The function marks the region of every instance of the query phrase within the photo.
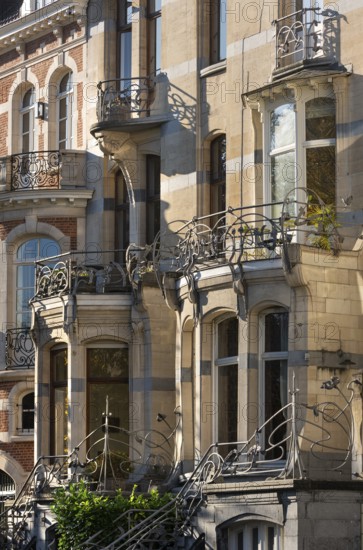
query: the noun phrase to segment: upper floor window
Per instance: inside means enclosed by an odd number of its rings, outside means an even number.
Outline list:
[[[146,160],[146,167],[147,179],[146,184],[147,190],[146,195],[147,199],[146,208],[146,239],[147,243],[152,243],[160,229],[160,214],[161,216],[160,207],[160,157],[155,155],[147,155]]]
[[[21,128],[22,148],[22,152],[26,153],[30,152],[34,150],[34,134],[35,130],[34,119],[35,97],[35,92],[33,88],[30,88],[24,95],[22,100],[21,109]]]
[[[221,135],[212,141],[210,151],[210,206],[211,214],[212,214],[226,210],[226,140],[225,135]]]
[[[132,5],[132,1],[119,0],[118,5],[118,20],[119,50],[118,48],[119,55],[118,68],[119,74],[119,78],[123,80],[123,84],[124,88],[128,84],[127,81],[132,77]]]
[[[227,48],[226,33],[226,8],[227,0],[210,0],[210,62],[213,64],[226,59]]]
[[[149,74],[154,75],[159,74],[161,70],[161,6],[162,0],[148,0],[149,37]]]
[[[73,92],[72,72],[68,72],[60,81],[57,98],[58,108],[58,145],[59,149],[68,149],[72,148],[73,142],[72,114]]]
[[[304,187],[313,192],[313,201],[316,193],[326,204],[335,204],[336,188],[336,168],[335,151],[336,135],[335,100],[330,96],[315,97],[311,98],[304,90],[296,101],[285,101],[272,105],[268,115],[269,124],[266,139],[268,146],[268,157],[266,161],[266,196],[267,202],[277,203],[283,202],[288,194],[290,200],[299,200],[299,196],[293,190],[299,187]],[[271,208],[272,217],[277,218],[281,212],[281,204],[277,204]]]
[[[17,248],[16,261],[16,324],[17,328],[29,328],[31,325],[31,310],[28,303],[35,293],[35,272],[34,261],[39,259],[56,255],[60,253],[60,248],[57,242],[51,239],[45,238],[34,238],[25,242]]]

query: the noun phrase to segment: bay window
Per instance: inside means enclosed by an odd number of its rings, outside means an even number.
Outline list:
[[[290,204],[288,208],[291,214],[297,214],[297,208],[292,204],[295,200],[305,202],[307,195],[311,195],[309,201],[317,202],[317,196],[328,205],[335,205],[336,195],[336,156],[335,152],[336,134],[335,100],[331,95],[316,94],[315,90],[301,88],[295,92],[295,98],[286,97],[282,100],[275,99],[265,102],[266,109],[265,140],[266,159],[265,166],[265,200],[272,203],[267,214],[273,218],[279,218],[282,208],[281,203],[288,197]],[[300,189],[306,189],[308,193],[303,193]]]

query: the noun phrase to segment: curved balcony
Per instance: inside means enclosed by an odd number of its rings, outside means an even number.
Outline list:
[[[6,370],[13,369],[25,369],[34,368],[35,364],[35,347],[31,335],[30,329],[23,328],[6,329],[5,358],[5,366]]]
[[[36,290],[35,295],[32,299],[33,302],[47,298],[58,297],[66,295],[75,295],[80,293],[101,294],[130,292],[131,288],[127,276],[127,272],[125,266],[112,261],[107,264],[88,263],[84,253],[78,252],[74,252],[54,257],[47,258],[37,262],[36,269]],[[79,259],[83,254],[84,260]]]
[[[166,75],[160,74],[153,77],[136,77],[128,79],[110,80],[98,83],[97,117],[98,122],[91,127],[91,133],[94,134],[103,130],[125,131],[130,132],[155,127],[166,121],[168,117],[168,81]]]
[[[321,10],[320,8],[305,8],[280,18],[273,22],[276,28],[276,38],[275,53],[276,65],[273,73],[274,79],[292,72],[296,72],[304,68],[322,68],[329,69],[337,65],[339,58],[340,15],[332,9]]]

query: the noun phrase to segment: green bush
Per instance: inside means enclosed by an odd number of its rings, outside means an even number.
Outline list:
[[[112,526],[113,521],[128,510],[137,509],[138,511],[132,515],[132,527],[147,517],[147,510],[159,509],[172,500],[172,496],[168,493],[160,495],[156,489],[147,494],[136,494],[136,485],[129,496],[125,496],[119,490],[114,497],[106,497],[90,491],[84,481],[76,484],[72,484],[67,488],[61,488],[56,491],[52,509],[57,519],[58,549],[63,550],[75,550],[90,537],[100,531],[105,531],[102,540],[105,545],[111,542],[114,538]],[[130,528],[128,516],[117,522],[117,527],[126,530]]]

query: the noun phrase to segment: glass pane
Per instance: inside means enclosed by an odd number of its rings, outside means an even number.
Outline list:
[[[30,393],[25,396],[24,396],[22,400],[22,404],[23,410],[30,409],[30,410],[34,410],[34,393]]]
[[[29,89],[24,96],[23,100],[22,107],[25,108],[29,107],[33,105],[35,100],[34,97],[34,91],[33,89]]]
[[[59,119],[63,121],[67,116],[67,100],[66,98],[62,98],[59,102]]]
[[[221,366],[217,367],[218,371],[218,441],[220,442],[237,441],[237,421],[238,399],[238,369],[237,365],[229,365],[227,366]],[[226,447],[219,449],[222,453],[227,451]]]
[[[31,289],[23,290],[18,290],[16,296],[17,296],[17,300],[16,306],[17,312],[20,312],[28,309],[29,307],[29,303],[30,299],[34,296],[34,290],[32,287]]]
[[[229,357],[233,357],[238,355],[238,321],[235,317],[224,321],[218,324],[218,358]]]
[[[22,117],[23,127],[23,134],[25,134],[29,132],[30,120],[30,113],[28,112],[26,113],[24,113]]]
[[[72,88],[72,82],[71,73],[67,73],[62,79],[59,86],[59,93],[64,93],[70,91]]]
[[[31,312],[29,311],[24,311],[20,313],[17,313],[16,318],[16,324],[17,328],[29,328],[31,325]]]
[[[103,415],[106,409],[106,398],[108,395],[109,413],[112,415],[109,420],[109,425],[123,428],[128,430],[129,426],[129,405],[128,384],[117,383],[113,382],[108,384],[94,383],[89,384],[88,419],[88,433],[98,428],[100,428],[90,439],[90,447],[94,445],[91,452],[91,456],[97,456],[103,449],[103,442],[95,443],[102,438],[104,432],[101,428],[104,423],[105,419]],[[111,450],[114,452],[121,452],[128,455],[128,435],[117,430],[112,430],[112,445]]]
[[[271,158],[271,198],[272,202],[280,202],[284,201],[288,193],[295,188],[296,172],[295,151],[288,152],[276,155]],[[273,211],[273,217],[274,217],[281,212],[281,206],[274,208]],[[292,192],[289,197],[292,201],[294,198]]]
[[[155,40],[155,72],[156,74],[160,73],[161,69],[161,36],[162,38],[161,31],[161,17],[156,18]]]
[[[278,107],[271,113],[271,150],[277,149],[286,146],[291,145],[295,143],[295,110],[293,104],[286,104]]]
[[[66,386],[61,388],[55,388],[54,393],[54,422],[51,429],[54,435],[54,449],[56,455],[60,455],[67,454],[68,450],[67,421],[68,406],[67,405],[67,390]]]
[[[226,140],[225,136],[221,136],[211,142],[211,178],[212,182],[222,181],[221,180],[225,181],[226,175]]]
[[[128,379],[128,348],[95,348],[88,350],[88,376],[91,378],[121,378]]]
[[[17,258],[18,260],[27,261],[33,261],[37,259],[38,245],[38,239],[34,239],[27,241],[21,245],[19,247],[17,251]]]
[[[39,259],[44,258],[55,256],[60,254],[61,250],[59,244],[55,241],[51,239],[41,238],[39,244]]]
[[[271,352],[288,351],[288,312],[271,312],[265,316],[265,352]]]
[[[268,539],[267,550],[274,550],[274,535],[275,531],[274,527],[268,527]]]
[[[132,75],[131,74],[131,59],[132,37],[131,32],[127,31],[122,33],[120,39],[120,79],[130,79]],[[122,87],[129,85],[131,83],[123,82]]]
[[[30,288],[34,289],[35,281],[35,267],[32,265],[23,265],[17,267],[17,288]]]
[[[310,148],[306,149],[306,182],[307,188],[315,191],[325,204],[335,204],[335,184],[336,180],[335,167],[335,146],[324,147]]]
[[[227,53],[226,22],[226,8],[227,0],[220,0],[219,19],[219,60],[222,60],[226,59]]]
[[[53,378],[53,383],[67,383],[67,348],[59,350],[53,350],[52,352]]]
[[[278,411],[287,404],[287,360],[272,360],[270,361],[265,361],[265,420],[269,419]],[[265,456],[266,459],[277,458],[283,454],[285,448],[285,444],[278,445],[283,441],[286,433],[286,425],[283,424],[286,418],[286,413],[280,413],[273,418],[266,426],[265,431],[265,449],[277,444]]]
[[[336,138],[335,106],[335,101],[331,98],[317,98],[306,102],[306,140],[325,139]]]
[[[244,547],[244,535],[243,537],[244,532],[242,530],[239,534],[238,532],[237,550],[245,550]]]
[[[258,547],[259,540],[258,539],[258,528],[256,527],[255,526],[252,530],[252,550],[259,550]]]

